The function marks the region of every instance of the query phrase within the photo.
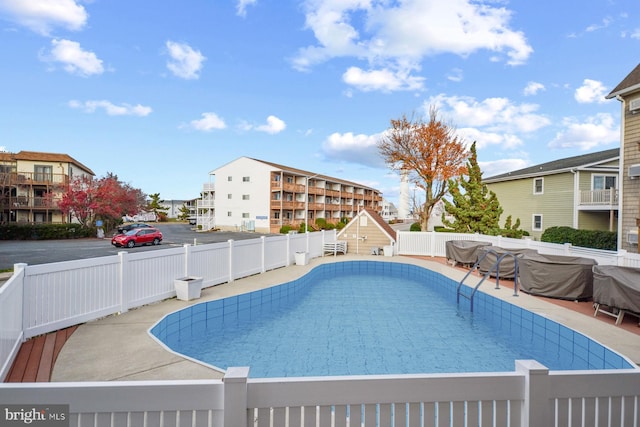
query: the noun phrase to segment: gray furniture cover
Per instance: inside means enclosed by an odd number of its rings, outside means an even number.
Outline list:
[[[593,266],[594,283],[593,284],[593,298],[594,302],[600,304],[636,313],[640,313],[640,268],[624,267],[605,265],[599,266]]]
[[[477,249],[486,246],[491,246],[492,244],[488,242],[484,242],[460,240],[445,241],[446,260],[452,260],[457,263],[466,264],[475,264],[478,258]]]
[[[520,288],[525,292],[530,294],[569,300],[585,300],[593,297],[593,276],[592,267],[597,264],[596,260],[589,258],[553,255],[529,254],[519,260],[519,266]]]
[[[497,261],[501,256],[505,255],[500,262],[499,267],[499,278],[512,279],[515,277],[515,261],[513,256],[504,254],[510,253],[514,255],[519,259],[527,255],[534,254],[538,254],[537,250],[521,248],[503,248],[496,246],[486,246],[478,249],[478,258],[481,260],[478,267],[481,273],[487,273],[491,268],[492,270],[489,276],[496,277],[496,270],[492,268]]]

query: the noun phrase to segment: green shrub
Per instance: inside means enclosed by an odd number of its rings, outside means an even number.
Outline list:
[[[593,230],[579,230],[565,226],[560,227],[551,227],[545,230],[541,237],[541,241],[545,242],[562,244],[569,243],[574,246],[597,249],[610,250],[614,251],[617,250],[617,232]]]
[[[68,239],[92,237],[97,237],[97,229],[94,227],[84,227],[79,224],[71,223],[72,224],[50,223],[26,224],[19,224],[12,223],[0,225],[0,240],[37,240]]]
[[[336,224],[336,229],[340,230],[344,228],[346,225],[347,224],[342,221],[341,221]]]
[[[421,228],[421,224],[417,222],[413,223],[412,223],[410,227],[410,231],[422,231]]]
[[[434,226],[434,232],[455,232],[455,230],[453,229],[442,226]]]
[[[292,229],[290,225],[283,225],[282,227],[281,225],[280,232],[282,234],[288,234],[291,229]]]
[[[316,218],[315,220],[315,224],[317,225],[319,229],[326,229],[327,223],[325,218]]]

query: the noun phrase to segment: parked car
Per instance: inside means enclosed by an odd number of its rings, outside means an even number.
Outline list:
[[[138,228],[127,231],[123,234],[115,235],[112,239],[111,244],[117,247],[125,247],[132,248],[137,245],[144,245],[148,244],[159,245],[163,238],[162,234],[158,229],[150,227],[143,228]]]
[[[122,225],[117,228],[118,234],[123,234],[131,230],[141,228],[147,228],[152,227],[151,225],[144,223],[129,223],[131,224],[126,224]]]

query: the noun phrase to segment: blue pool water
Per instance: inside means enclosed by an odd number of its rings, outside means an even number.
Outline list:
[[[221,369],[233,366],[251,366],[251,377],[311,376],[381,374],[513,371],[515,359],[534,359],[554,370],[632,368],[626,359],[584,336],[555,322],[483,293],[476,293],[473,314],[466,299],[456,304],[456,282],[440,274],[414,265],[368,261],[354,261],[320,265],[300,279],[270,288],[220,300],[197,304],[168,315],[155,325],[149,332],[172,350]]]

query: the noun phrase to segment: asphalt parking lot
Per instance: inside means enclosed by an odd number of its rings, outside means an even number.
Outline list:
[[[32,265],[114,255],[121,251],[135,252],[140,251],[157,250],[169,247],[182,246],[186,244],[204,244],[220,242],[231,240],[241,240],[259,238],[263,234],[247,232],[197,232],[190,224],[178,223],[151,223],[163,233],[163,243],[158,246],[144,246],[132,248],[118,248],[111,245],[111,235],[107,235],[104,239],[94,238],[63,240],[13,241],[0,241],[0,270],[12,269],[15,263],[24,263]]]

